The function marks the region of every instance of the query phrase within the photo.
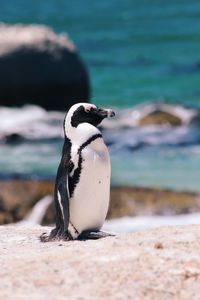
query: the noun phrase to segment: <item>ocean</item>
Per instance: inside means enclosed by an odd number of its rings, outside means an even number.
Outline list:
[[[103,127],[103,133],[110,150],[112,167],[112,185],[120,184],[167,188],[200,192],[199,180],[200,176],[200,124],[199,120],[200,94],[200,2],[196,0],[189,1],[133,0],[116,1],[77,0],[73,2],[63,0],[33,1],[13,0],[11,5],[10,1],[1,0],[0,21],[11,24],[20,23],[31,24],[45,24],[54,29],[56,33],[66,32],[74,42],[89,72],[92,90],[91,95],[91,101],[99,106],[112,107],[117,113],[117,117],[112,124],[106,123]],[[62,144],[62,121],[65,113],[55,112],[48,112],[37,106],[29,105],[20,108],[10,108],[0,107],[0,178],[20,177],[43,178],[54,178],[60,156]],[[150,105],[156,106],[158,103],[167,104],[176,115],[179,110],[179,116],[183,122],[181,126],[174,127],[168,126],[140,126],[136,124],[133,115],[137,112],[141,113]],[[5,141],[5,136],[16,132],[23,137],[23,142],[14,144]]]

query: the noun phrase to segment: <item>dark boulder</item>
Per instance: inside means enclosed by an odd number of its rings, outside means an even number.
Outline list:
[[[0,27],[0,105],[11,106],[18,106],[27,103],[31,103],[39,105],[47,109],[65,110],[75,103],[82,101],[87,102],[89,98],[89,81],[87,71],[76,50],[72,42],[63,34],[57,35],[46,26],[38,25],[28,25],[30,26],[19,25],[11,26],[2,24]]]

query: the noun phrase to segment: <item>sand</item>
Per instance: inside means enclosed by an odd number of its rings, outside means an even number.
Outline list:
[[[0,299],[33,299],[37,300],[44,299],[126,299],[151,299],[190,300],[200,299],[200,225],[169,227],[164,227],[154,230],[127,234],[123,234],[94,241],[82,241],[41,243],[38,238],[41,233],[49,228],[40,226],[28,227],[13,225],[0,226],[0,234],[1,238],[0,245]]]

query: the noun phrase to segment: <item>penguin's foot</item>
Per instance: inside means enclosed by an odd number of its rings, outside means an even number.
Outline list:
[[[94,240],[107,237],[112,236],[116,236],[113,234],[101,231],[84,231],[78,236],[78,240],[86,240],[90,239]]]
[[[51,231],[49,235],[46,233],[42,233],[44,234],[40,235],[40,241],[43,242],[57,241],[61,240],[66,241],[73,240],[73,238],[69,232],[68,231],[64,231],[64,229],[62,228],[57,228],[57,227],[55,228]]]

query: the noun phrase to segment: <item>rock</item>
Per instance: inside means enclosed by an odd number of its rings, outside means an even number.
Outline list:
[[[200,246],[200,226],[196,225],[160,228],[155,230],[125,234],[93,241],[82,241],[41,243],[37,237],[43,232],[51,229],[38,226],[30,228],[10,225],[1,227],[0,254],[0,276],[1,280],[0,299],[26,299],[28,294],[30,299],[108,299],[152,299],[161,300],[165,299],[176,300],[199,300],[200,274],[199,250]]]
[[[116,187],[111,187],[111,197],[110,208],[108,214],[108,218],[117,218],[125,216],[148,215],[166,215],[183,214],[195,212],[199,212],[200,208],[200,195],[195,193],[189,192],[182,192],[164,189],[154,188],[135,187],[121,186]]]
[[[15,133],[10,133],[12,134],[5,135],[3,138],[3,142],[7,144],[14,145],[24,142],[24,140],[23,136],[19,135],[21,134]]]
[[[87,71],[76,50],[72,42],[63,34],[57,35],[48,27],[40,25],[10,25],[0,24],[0,105],[11,106],[18,106],[27,103],[33,103],[41,106],[47,109],[65,110],[77,102],[89,100],[89,83]]]
[[[134,129],[139,126],[157,125],[174,126],[185,125],[187,126],[193,122],[198,125],[200,118],[200,110],[195,108],[191,108],[184,106],[174,104],[170,104],[162,102],[156,102],[149,102],[138,105],[131,108],[125,109],[121,109],[116,113],[115,122],[108,119],[104,121],[103,126],[104,129],[116,130],[120,131],[121,129],[124,134],[124,129],[129,129],[133,128]],[[112,142],[112,134],[110,134],[110,138]]]
[[[194,212],[198,212],[200,209],[200,195],[194,193],[184,192],[179,192],[167,190],[156,189],[137,187],[127,187],[111,187],[111,200],[107,218],[110,219],[126,216],[151,215],[165,215],[182,214]],[[5,181],[0,181],[0,224],[5,224],[20,221],[26,216],[37,202],[45,196],[53,194],[54,185],[53,181],[21,180],[9,180]],[[47,210],[43,220],[43,224],[50,224],[54,223],[55,219],[53,203]]]
[[[31,180],[30,181],[26,180],[22,181],[18,180],[2,181],[0,183],[0,224],[6,224],[16,222],[21,220],[29,213],[31,209],[40,199],[49,194],[53,194],[53,183],[50,181],[44,181],[41,183],[37,181]],[[53,208],[52,212],[51,221],[53,218]]]
[[[163,125],[167,124],[173,126],[179,126],[182,124],[182,120],[179,117],[172,114],[168,112],[156,110],[155,111],[147,115],[140,119],[139,124],[140,126],[153,125]]]

